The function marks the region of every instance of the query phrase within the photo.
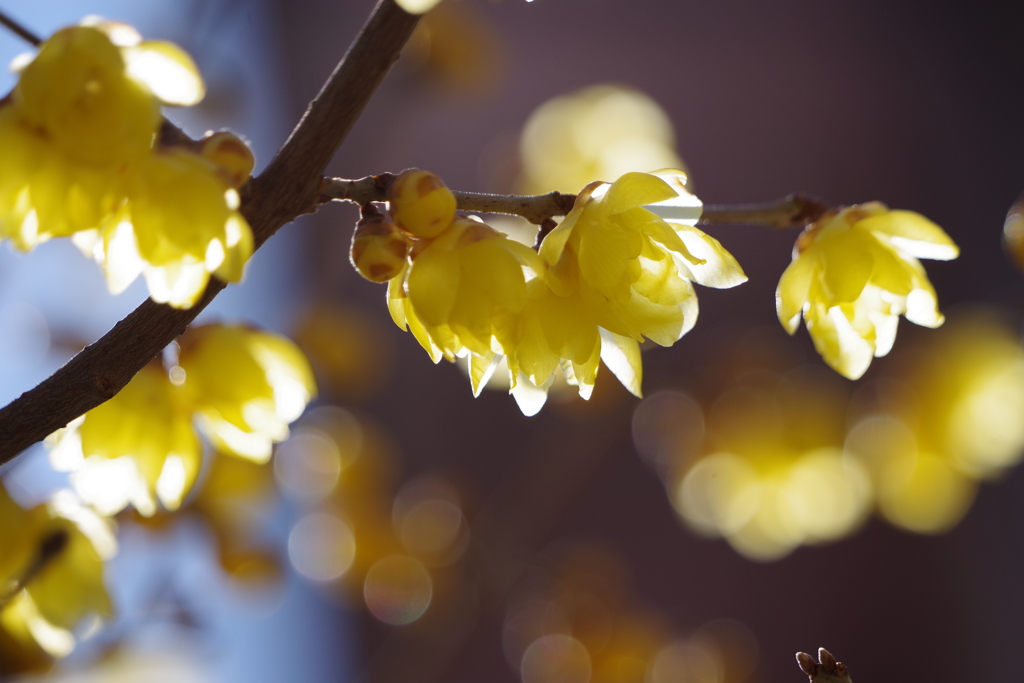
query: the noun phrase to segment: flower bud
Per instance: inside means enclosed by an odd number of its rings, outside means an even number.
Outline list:
[[[366,216],[357,223],[353,236],[350,254],[351,263],[363,277],[373,282],[385,282],[399,275],[405,267],[406,259],[411,245],[409,239],[381,214],[375,213]]]
[[[230,187],[237,188],[244,184],[251,174],[254,167],[255,159],[252,151],[246,142],[234,134],[228,131],[209,132],[200,142],[200,152],[203,157],[215,164]]]
[[[387,197],[391,214],[397,226],[417,237],[434,238],[450,225],[456,212],[456,199],[440,178],[431,172],[418,169],[409,169],[398,175],[390,186]]]

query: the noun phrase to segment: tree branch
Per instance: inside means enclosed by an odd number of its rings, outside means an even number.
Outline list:
[[[38,36],[21,24],[2,11],[0,11],[0,25],[2,25],[27,42],[34,46],[39,46],[42,41]]]
[[[807,226],[832,208],[823,201],[805,193],[794,193],[779,201],[761,204],[719,205],[705,205],[698,224],[759,225],[781,229]],[[577,196],[555,192],[542,195],[517,196],[484,194],[454,191],[458,208],[464,211],[522,216],[533,224],[542,225],[556,216],[565,216],[572,208]],[[320,201],[343,200],[363,205],[376,201],[384,201],[390,184],[395,176],[389,173],[354,180],[324,178],[321,188]]]
[[[398,56],[420,19],[399,8],[392,0],[380,0],[368,21],[302,119],[267,168],[244,189],[242,211],[252,227],[257,248],[286,223],[317,208],[323,171]],[[14,458],[19,452],[114,396],[134,375],[180,334],[226,285],[213,278],[199,302],[189,310],[179,310],[147,300],[99,340],[85,349],[49,378],[0,410],[0,466]]]

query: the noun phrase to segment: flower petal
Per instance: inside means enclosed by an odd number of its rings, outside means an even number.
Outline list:
[[[959,248],[945,232],[942,228],[917,212],[902,210],[893,210],[883,214],[869,217],[858,222],[855,226],[886,237],[898,248],[915,257],[939,260],[953,260],[959,255]]]
[[[813,276],[815,274],[817,257],[813,252],[804,252],[796,257],[784,272],[779,282],[776,292],[776,309],[781,324],[790,335],[794,334],[798,327],[801,313],[807,303]]]
[[[700,259],[704,263],[688,263],[687,267],[693,275],[693,280],[701,285],[716,288],[731,288],[747,281],[747,277],[735,257],[722,246],[719,241],[695,227],[673,221],[671,223],[691,254]]]
[[[642,361],[639,345],[636,340],[601,329],[601,359],[627,390],[637,397],[642,398],[641,386],[642,378]]]
[[[205,87],[195,63],[187,53],[175,44],[163,41],[144,41],[137,45],[123,49],[128,72],[131,77],[147,86],[157,98],[167,105],[178,106],[191,106],[200,102],[205,94]]]

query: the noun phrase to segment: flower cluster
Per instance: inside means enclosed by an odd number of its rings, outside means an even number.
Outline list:
[[[958,257],[959,249],[941,228],[917,213],[890,209],[878,201],[831,211],[808,227],[796,243],[793,260],[782,276],[776,293],[778,317],[788,333],[795,333],[802,315],[817,350],[831,367],[847,378],[857,379],[865,373],[873,357],[886,356],[893,344],[900,314],[916,324],[934,328],[942,324],[943,316],[938,312],[935,292],[918,258],[949,260]]]
[[[112,22],[87,20],[81,25],[62,29],[41,45],[38,54],[22,67],[19,80],[0,113],[0,239],[9,238],[17,248],[26,251],[51,238],[71,236],[79,247],[102,265],[111,291],[117,294],[143,273],[153,299],[182,309],[192,306],[204,290],[211,273],[229,281],[238,281],[253,247],[250,228],[238,211],[239,198],[236,190],[247,178],[254,162],[246,144],[227,133],[212,134],[195,149],[159,147],[156,140],[161,121],[160,104],[191,106],[203,98],[204,85],[190,57],[175,45],[159,41],[142,41],[133,28]]]
[[[693,327],[698,310],[692,282],[714,287],[733,287],[746,279],[736,260],[715,240],[694,227],[702,204],[685,189],[686,176],[678,171],[626,174],[613,183],[594,183],[583,189],[566,219],[545,237],[537,253],[472,217],[456,217],[454,197],[434,174],[414,169],[398,176],[387,195],[394,224],[377,239],[398,245],[391,235],[401,230],[409,239],[405,267],[389,279],[388,304],[396,324],[412,332],[434,361],[467,357],[475,394],[505,358],[513,394],[524,413],[533,415],[541,408],[558,369],[584,398],[589,398],[602,360],[629,390],[639,396],[642,372],[639,345],[645,338],[668,347]],[[379,272],[394,273],[390,251]],[[354,256],[361,273],[373,265]]]
[[[3,551],[0,555],[0,627],[16,640],[27,644],[34,641],[52,656],[66,656],[76,644],[72,631],[89,614],[107,618],[113,611],[103,584],[103,562],[116,554],[117,546],[111,523],[80,504],[68,490],[60,491],[46,504],[23,510],[0,485],[0,536],[3,540]]]
[[[196,422],[218,451],[262,463],[270,459],[272,444],[288,437],[288,424],[297,419],[316,390],[310,367],[299,349],[283,337],[238,326],[209,325],[189,330],[181,339],[177,363],[168,372],[158,360],[143,368],[115,398],[95,408],[49,438],[51,460],[57,469],[72,472],[71,481],[81,498],[106,514],[113,514],[130,504],[144,515],[153,515],[158,500],[168,509],[177,509],[196,481],[202,461],[202,446],[192,424]]]

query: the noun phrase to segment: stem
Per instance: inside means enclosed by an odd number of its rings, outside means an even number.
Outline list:
[[[815,221],[832,208],[823,201],[805,193],[794,193],[781,200],[763,204],[705,205],[699,224],[759,225],[781,229],[803,227]],[[565,216],[572,208],[577,196],[555,192],[542,195],[517,196],[484,194],[454,191],[459,210],[483,213],[518,215],[542,227],[555,216]],[[325,178],[321,186],[320,202],[335,200],[349,201],[362,205],[386,200],[387,190],[395,176],[390,173],[354,180]]]
[[[248,185],[241,210],[253,228],[256,249],[285,224],[317,208],[323,171],[398,56],[420,19],[399,8],[393,0],[380,0],[368,21],[302,119],[267,168]],[[196,306],[184,311],[147,300],[99,340],[82,351],[56,373],[0,410],[0,465],[12,460],[19,452],[114,396],[134,375],[180,334],[226,285],[213,278]]]
[[[34,46],[39,46],[42,42],[41,38],[36,35],[4,12],[0,10],[0,25],[2,25],[27,42]]]
[[[65,530],[61,529],[48,534],[40,543],[38,552],[32,563],[10,589],[4,594],[0,596],[0,610],[23,589],[47,566],[64,551],[70,538]]]

